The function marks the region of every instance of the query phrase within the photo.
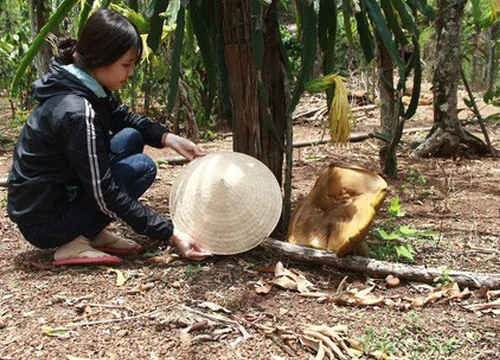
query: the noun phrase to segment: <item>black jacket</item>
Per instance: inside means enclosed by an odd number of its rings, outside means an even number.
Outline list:
[[[142,135],[147,145],[162,148],[161,138],[167,129],[143,116],[128,112],[128,108],[119,104],[106,89],[107,98],[99,98],[76,77],[61,67],[60,63],[54,60],[48,73],[34,83],[34,97],[39,103],[38,107],[34,110],[20,134],[14,151],[13,164],[8,180],[8,214],[13,221],[19,224],[32,225],[58,218],[73,195],[75,188],[84,189],[85,193],[94,200],[101,211],[111,217],[126,223],[136,232],[157,239],[169,239],[174,228],[171,222],[128,196],[115,180],[109,166],[110,135],[126,127],[136,128]]]

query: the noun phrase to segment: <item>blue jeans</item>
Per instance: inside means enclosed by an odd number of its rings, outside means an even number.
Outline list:
[[[81,235],[92,240],[113,220],[102,213],[93,199],[82,190],[74,200],[68,203],[61,216],[53,220],[41,224],[26,226],[18,226],[23,235],[30,243],[39,248],[48,248],[57,247],[67,243]],[[156,177],[156,163],[147,155],[143,154],[144,142],[142,135],[136,130],[131,128],[126,128],[113,136],[111,140],[110,168],[115,179],[131,198],[137,199],[150,187]]]

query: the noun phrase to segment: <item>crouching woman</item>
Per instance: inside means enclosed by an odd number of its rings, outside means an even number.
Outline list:
[[[201,260],[210,254],[199,246],[190,236],[174,229],[172,222],[136,200],[151,186],[156,174],[156,165],[150,157],[142,153],[144,144],[159,148],[170,147],[190,160],[205,153],[191,141],[168,132],[166,128],[144,116],[132,113],[112,96],[111,91],[121,89],[134,71],[134,66],[140,59],[142,52],[142,41],[136,29],[128,19],[109,9],[100,9],[89,18],[79,40],[65,39],[59,43],[60,57],[53,60],[50,70],[34,84],[33,94],[39,104],[30,116],[17,141],[13,158],[13,165],[8,180],[8,213],[27,241],[39,248],[56,248],[53,265],[92,264],[115,264],[122,260],[116,256],[140,251],[140,245],[132,240],[121,237],[106,230],[107,225],[116,220],[128,225],[136,232],[155,239],[171,240],[185,257]]]

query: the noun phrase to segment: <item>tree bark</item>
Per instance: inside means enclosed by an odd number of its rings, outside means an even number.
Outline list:
[[[284,82],[284,67],[279,49],[279,31],[277,13],[277,1],[273,1],[271,5],[263,8],[263,24],[258,24],[258,19],[253,19],[251,15],[251,0],[222,0],[222,21],[224,40],[224,51],[229,83],[229,89],[232,106],[233,134],[233,147],[234,151],[246,153],[260,160],[269,167],[281,186],[282,182],[282,172],[284,137],[286,118],[286,100]],[[264,26],[263,34],[264,46],[262,57],[262,70],[258,69],[256,64],[252,46],[252,36],[255,26]],[[261,78],[268,99],[265,103],[259,100],[258,87]]]
[[[31,7],[30,11],[31,23],[31,29],[32,37],[35,38],[42,28],[46,23],[48,21],[49,13],[44,0],[31,0]],[[36,56],[36,66],[39,76],[41,76],[46,73],[50,66],[50,62],[52,57],[52,51],[50,45],[47,43],[45,43],[40,51]]]
[[[488,147],[479,139],[470,135],[463,130],[458,121],[457,98],[457,90],[460,77],[462,22],[466,0],[437,0],[438,11],[435,23],[437,39],[436,46],[436,57],[434,66],[433,85],[434,107],[434,127],[426,141],[415,149],[414,154],[421,157],[436,156],[450,157],[456,155],[464,147],[470,152],[478,154],[488,154]]]
[[[486,82],[488,90],[490,90],[493,88],[498,72],[498,60],[496,50],[496,46],[498,37],[500,33],[500,24],[497,23],[491,27],[488,31],[488,44],[489,42],[486,70]]]
[[[402,279],[429,283],[433,283],[435,278],[443,275],[443,270],[421,266],[387,262],[381,261],[359,256],[351,256],[339,257],[331,252],[296,245],[268,238],[260,245],[264,248],[271,250],[285,256],[290,259],[303,262],[308,262],[319,264],[331,265],[339,269],[361,272],[370,276],[385,277],[390,274]],[[458,284],[462,286],[473,287],[487,287],[491,289],[500,289],[500,274],[479,273],[463,271],[454,271],[452,270],[446,273]]]
[[[395,100],[394,79],[394,65],[392,60],[380,37],[376,35],[377,63],[377,86],[379,91],[380,105],[380,125],[382,133],[387,135],[391,138],[393,138],[397,125],[398,126]],[[397,158],[395,152],[389,153],[390,144],[383,142],[379,152],[379,161],[384,174],[391,178],[397,178]]]

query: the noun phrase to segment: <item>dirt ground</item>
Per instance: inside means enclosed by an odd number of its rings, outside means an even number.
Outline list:
[[[52,251],[37,250],[24,241],[5,211],[6,190],[2,187],[0,216],[0,359],[314,359],[317,352],[305,345],[311,325],[325,325],[338,331],[335,340],[343,352],[342,344],[364,344],[364,354],[358,352],[359,358],[402,359],[500,359],[500,312],[474,311],[465,306],[493,302],[499,294],[489,293],[490,299],[485,299],[486,290],[471,289],[471,294],[453,299],[442,297],[421,307],[410,306],[406,309],[384,305],[358,306],[329,301],[270,284],[274,277],[270,271],[280,260],[287,269],[293,269],[313,284],[315,291],[346,292],[373,287],[370,294],[401,301],[425,295],[433,290],[421,284],[403,281],[399,287],[387,288],[384,280],[317,264],[298,264],[259,247],[242,255],[213,258],[197,263],[175,258],[176,251],[167,244],[149,240],[120,225],[113,225],[114,230],[141,243],[144,247],[141,254],[126,257],[118,267],[51,267]],[[419,159],[411,157],[411,145],[425,138],[426,132],[406,134],[398,151],[399,180],[388,180],[390,188],[385,202],[375,221],[375,228],[389,222],[388,202],[397,195],[406,214],[399,222],[420,230],[433,230],[440,234],[433,239],[413,239],[415,264],[457,270],[500,273],[500,162],[491,158]],[[378,171],[378,144],[374,139],[341,147],[322,145],[295,149],[292,201],[294,206],[309,192],[319,173],[332,161],[341,161]],[[169,193],[172,181],[183,167],[162,164],[159,169],[158,178],[141,200],[158,211],[167,214]],[[294,131],[296,140],[317,139],[322,135],[322,121],[311,118],[297,119]],[[355,132],[369,132],[376,128],[379,113],[376,109],[356,112],[358,127]],[[407,128],[427,126],[432,123],[430,107],[422,106],[415,118],[407,123]],[[231,149],[231,137],[202,144],[211,151]],[[11,161],[11,147],[0,158],[0,178],[7,175]],[[488,129],[495,146],[500,150],[500,123],[489,122]],[[149,152],[156,160],[174,154],[149,148]],[[1,123],[8,124],[9,110],[2,108]],[[377,240],[371,231],[367,240],[376,244]],[[463,120],[471,115],[465,110],[459,114]],[[125,283],[119,284],[119,275],[124,275]],[[9,133],[2,134],[4,144]]]

